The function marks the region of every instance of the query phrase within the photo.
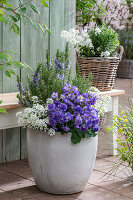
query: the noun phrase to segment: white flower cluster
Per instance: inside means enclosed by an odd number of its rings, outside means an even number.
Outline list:
[[[107,12],[102,15],[104,16],[101,16],[104,21],[105,21],[107,25],[112,25],[112,27],[118,30],[122,30],[125,26],[125,24],[129,15],[129,8],[126,1],[124,0],[97,0],[97,4],[101,7],[103,7],[106,11]],[[89,29],[93,28],[94,27],[96,23],[92,21],[89,25]],[[98,9],[96,5],[96,8],[93,9],[96,10]]]
[[[73,28],[68,31],[65,30],[61,32],[61,37],[71,44],[72,44],[78,53],[80,50],[80,48],[84,47],[88,47],[92,49],[94,48],[94,47],[91,40],[88,32],[86,31],[88,30],[83,30],[81,34],[80,35],[79,31]]]
[[[51,136],[55,135],[55,130],[51,128],[49,128],[49,124],[48,109],[48,105],[54,102],[53,101],[51,98],[47,99],[46,105],[44,106],[40,105],[38,102],[38,98],[36,97],[32,97],[33,105],[33,107],[31,108],[25,108],[23,112],[21,111],[16,113],[16,115],[18,119],[18,123],[21,127],[25,128],[27,127],[46,132]]]
[[[110,56],[110,52],[108,51],[104,51],[106,52],[101,52],[101,57],[109,57]]]
[[[104,114],[107,110],[107,106],[111,100],[111,97],[109,96],[101,96],[103,97],[99,96],[99,98],[96,103],[94,107],[95,107],[98,112],[98,115],[99,117],[104,115]],[[95,87],[91,87],[89,91],[89,92],[99,95],[100,91],[96,88]]]

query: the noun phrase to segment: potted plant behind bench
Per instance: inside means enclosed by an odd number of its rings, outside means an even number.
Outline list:
[[[56,194],[70,194],[82,191],[87,183],[94,166],[96,156],[98,139],[97,134],[99,127],[99,118],[97,110],[95,107],[98,97],[95,93],[88,92],[90,85],[89,79],[77,77],[71,80],[70,73],[70,63],[68,57],[68,47],[67,45],[65,53],[58,51],[55,61],[51,62],[47,54],[47,65],[40,64],[30,80],[28,78],[28,90],[24,89],[18,78],[18,86],[20,93],[18,96],[20,102],[25,108],[23,112],[18,112],[17,115],[19,124],[23,127],[28,127],[27,132],[27,145],[29,162],[33,177],[39,189],[45,192]]]
[[[124,30],[120,32],[120,42],[121,44],[124,48],[124,56],[118,67],[117,76],[119,78],[123,78],[128,79],[133,78],[133,30],[127,30],[129,31]]]
[[[92,85],[96,87],[101,91],[107,91],[112,89],[114,84],[117,68],[120,61],[122,57],[123,51],[123,47],[120,47],[120,52],[121,53],[117,54],[117,49],[119,46],[118,34],[110,27],[106,27],[106,25],[101,25],[103,26],[97,26],[89,31],[85,30],[84,30],[80,33],[78,30],[72,29],[68,31],[62,31],[61,36],[68,42],[73,45],[77,53],[78,68],[81,76],[85,75],[86,79],[89,75],[91,71],[93,76]]]

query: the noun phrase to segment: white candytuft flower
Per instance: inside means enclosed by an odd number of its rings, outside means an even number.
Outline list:
[[[96,27],[95,30],[95,34],[97,35],[101,32],[100,28]]]
[[[50,136],[54,136],[55,134],[56,133],[54,129],[50,128],[48,132],[48,133]]]
[[[32,100],[34,103],[32,108],[25,108],[23,112],[17,112],[16,115],[18,119],[18,122],[20,126],[25,128],[26,127],[32,128],[36,130],[40,130],[46,132],[49,130],[49,124],[48,109],[48,105],[54,102],[53,101],[51,98],[47,99],[47,104],[45,106],[41,105],[37,102],[38,100],[38,98],[34,96],[33,98],[32,96]]]
[[[108,51],[103,52],[101,53],[101,57],[109,57],[110,56],[110,52]]]

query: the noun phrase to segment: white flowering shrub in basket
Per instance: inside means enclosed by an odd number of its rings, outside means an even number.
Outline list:
[[[122,57],[123,52],[123,48],[121,46],[120,49],[119,55],[117,51],[117,50],[119,46],[118,34],[110,27],[106,27],[105,25],[97,27],[96,27],[89,31],[85,30],[84,30],[80,33],[78,30],[72,29],[68,31],[62,31],[61,36],[68,42],[73,45],[77,53],[77,58],[79,70],[80,75],[83,76],[83,74],[85,74],[86,79],[89,75],[91,71],[93,76],[92,86],[96,86],[99,90],[104,91],[109,90],[113,88],[117,68],[120,61]]]

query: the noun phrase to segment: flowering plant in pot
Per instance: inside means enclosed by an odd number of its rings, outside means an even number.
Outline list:
[[[99,115],[97,109],[95,108],[98,97],[97,95],[88,91],[90,87],[90,81],[84,77],[76,77],[72,80],[69,76],[70,67],[69,69],[68,49],[66,48],[65,53],[58,52],[58,58],[51,62],[48,58],[46,65],[39,65],[36,71],[31,79],[28,78],[28,85],[27,89],[23,87],[18,78],[18,88],[20,89],[20,93],[18,96],[20,102],[25,108],[22,112],[18,112],[17,115],[20,126],[24,127],[28,127],[27,132],[27,145],[29,162],[33,177],[38,187],[45,192],[57,194],[69,194],[78,192],[83,190],[93,169],[94,163],[96,156],[98,138],[97,133],[99,129]],[[60,73],[64,74],[63,78],[59,76]],[[56,67],[58,63],[60,69]],[[63,63],[65,63],[65,68]]]
[[[117,67],[120,60],[122,56],[123,50],[122,46],[121,49],[120,55],[117,55],[116,51],[119,45],[118,35],[111,27],[107,27],[103,25],[90,30],[91,31],[84,30],[80,33],[78,30],[72,29],[68,31],[62,31],[61,36],[68,42],[73,45],[77,53],[78,62],[79,70],[81,77],[84,73],[86,77],[88,77],[90,72],[92,72],[93,78],[92,85],[103,91],[112,89],[116,72]]]

